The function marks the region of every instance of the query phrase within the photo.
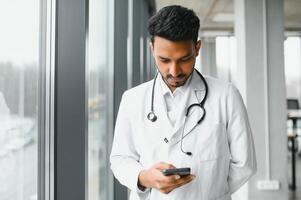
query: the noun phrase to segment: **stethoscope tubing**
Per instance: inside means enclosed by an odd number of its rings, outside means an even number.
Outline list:
[[[181,141],[180,139],[181,145],[181,151],[185,154],[189,156],[193,155],[192,154],[191,152],[187,152],[183,150],[183,141],[184,137],[190,133],[196,126],[194,126],[194,128],[184,135],[184,132],[186,121],[187,116],[188,118],[189,112],[194,106],[197,106],[201,108],[203,112],[203,114],[201,117],[198,121],[196,125],[199,125],[204,119],[206,115],[206,109],[205,111],[204,105],[206,101],[208,93],[208,85],[204,77],[203,76],[198,70],[194,69],[201,79],[204,84],[205,88],[205,94],[201,102],[200,103],[196,103],[189,105],[186,111],[185,116],[184,122],[181,135]],[[157,119],[157,117],[155,113],[154,112],[154,100],[155,86],[158,74],[160,73],[158,72],[157,72],[154,78],[152,89],[151,102],[151,109],[150,113],[148,113],[147,117],[151,122],[155,122]]]

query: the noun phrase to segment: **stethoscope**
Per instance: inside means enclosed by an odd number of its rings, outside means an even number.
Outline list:
[[[202,74],[198,71],[199,70],[194,69],[201,79],[204,84],[205,88],[205,94],[201,102],[199,103],[190,104],[186,111],[185,116],[184,122],[182,130],[181,139],[181,146],[180,144],[181,152],[189,156],[192,156],[192,152],[187,152],[183,150],[183,144],[184,132],[186,121],[186,119],[188,116],[190,109],[196,106],[201,108],[200,109],[203,111],[203,114],[199,120],[198,120],[196,125],[198,125],[202,122],[205,117],[206,113],[206,111],[204,107],[204,104],[206,100],[208,92],[208,86],[206,81]],[[157,72],[154,78],[152,89],[151,102],[151,110],[148,114],[147,117],[151,122],[155,122],[157,119],[157,117],[155,113],[154,112],[154,96],[156,80],[159,73],[160,72]],[[164,141],[167,142],[169,141],[165,138]]]

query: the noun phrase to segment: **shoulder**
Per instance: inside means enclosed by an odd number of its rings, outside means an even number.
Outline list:
[[[140,98],[144,98],[144,97],[149,90],[151,90],[153,84],[153,80],[149,80],[151,81],[146,82],[134,87],[127,90],[123,93],[123,99],[132,100],[134,99],[137,100]]]
[[[232,88],[236,88],[231,82],[216,78],[209,76],[204,76],[209,88],[209,90],[214,92],[215,93],[224,94],[228,94],[229,92]]]
[[[208,76],[205,76],[205,79],[208,85],[209,95],[211,92],[211,96],[213,94],[215,98],[218,96],[223,99],[227,99],[231,101],[243,101],[240,93],[236,86],[231,82],[216,78]]]

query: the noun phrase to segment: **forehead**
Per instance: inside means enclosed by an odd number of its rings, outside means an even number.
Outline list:
[[[188,54],[192,53],[192,52],[194,48],[194,43],[192,40],[182,41],[174,41],[168,40],[164,38],[156,36],[154,39],[154,44],[153,42],[154,48],[154,53],[159,56],[168,57],[178,57],[185,56]]]

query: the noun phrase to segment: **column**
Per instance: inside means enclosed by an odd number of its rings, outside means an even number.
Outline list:
[[[255,144],[258,167],[257,173],[249,182],[247,189],[247,195],[248,199],[265,200],[269,199],[278,200],[287,199],[288,184],[287,181],[287,158],[286,115],[284,67],[284,53],[283,49],[284,35],[284,26],[283,22],[284,16],[283,0],[255,0],[251,1],[245,0],[235,0],[235,34],[237,41],[237,72],[234,78],[236,84],[241,92],[246,103],[253,134]],[[272,181],[279,181],[281,187],[277,190],[259,190],[258,185],[262,181],[267,181],[269,184]]]

